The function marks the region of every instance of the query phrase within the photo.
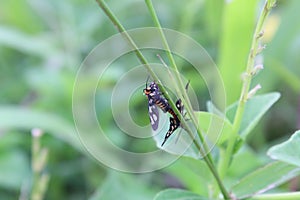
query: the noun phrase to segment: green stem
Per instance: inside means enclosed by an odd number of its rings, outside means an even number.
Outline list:
[[[249,199],[250,200],[284,200],[282,199],[287,200],[299,200],[300,198],[300,192],[291,192],[289,193],[285,193],[271,194],[267,194],[257,195]]]
[[[181,115],[176,107],[175,103],[172,100],[164,86],[163,86],[158,78],[152,69],[148,64],[147,60],[139,50],[135,43],[128,33],[127,33],[125,29],[114,14],[113,13],[108,7],[106,3],[102,0],[96,0],[98,4],[104,12],[112,22],[117,28],[120,33],[123,34],[123,35],[128,42],[133,48],[138,58],[143,65],[144,63],[144,65],[154,80],[154,81],[158,83],[162,92],[163,94],[164,92],[165,97],[171,101],[169,102],[171,106],[177,114],[181,117]],[[183,125],[186,125],[184,121],[182,119]]]
[[[32,163],[33,179],[31,195],[30,199],[35,200],[40,200],[44,199],[46,190],[49,182],[50,177],[47,173],[43,173],[43,171],[46,165],[48,154],[48,149],[42,148],[41,147],[40,140],[42,135],[42,131],[39,129],[33,129],[32,132]]]
[[[163,44],[167,52],[167,55],[172,67],[174,68],[176,78],[179,84],[179,87],[178,94],[181,99],[186,107],[187,112],[191,118],[194,125],[197,129],[198,138],[199,137],[203,147],[200,146],[199,143],[195,140],[193,135],[191,131],[185,123],[184,117],[182,115],[175,107],[176,114],[181,117],[180,119],[192,139],[197,148],[203,157],[209,168],[214,176],[225,199],[229,199],[230,198],[228,192],[227,192],[225,187],[222,182],[214,164],[206,143],[204,139],[203,135],[199,126],[198,127],[198,122],[194,113],[192,107],[191,103],[188,97],[187,92],[184,85],[182,80],[181,79],[179,71],[174,58],[170,49],[169,45],[165,36],[159,20],[156,13],[151,0],[145,0],[147,6],[154,22],[157,28],[159,29]]]
[[[222,183],[220,178],[215,167],[214,166],[210,156],[205,156],[205,152],[202,148],[201,146],[194,137],[192,132],[190,128],[188,126],[183,117],[176,107],[175,103],[172,100],[167,91],[149,65],[146,59],[140,51],[133,40],[122,25],[117,18],[113,13],[108,7],[106,3],[102,0],[96,0],[96,1],[101,8],[108,17],[117,28],[119,32],[123,35],[128,42],[133,48],[137,56],[140,61],[146,68],[154,80],[154,81],[158,83],[161,90],[164,95],[169,101],[170,105],[179,117],[183,126],[185,127],[187,132],[189,135],[193,140],[193,142],[200,153],[203,157],[208,166],[215,177],[218,183],[223,194],[225,199],[229,199],[229,196],[223,184]],[[183,88],[182,91],[185,92],[185,90],[182,82],[179,78],[180,84],[180,86]],[[173,63],[176,69],[177,69],[177,68],[173,58],[172,64]],[[178,71],[177,72],[176,78],[180,77]],[[188,99],[186,94],[185,94],[185,98],[182,100]],[[186,110],[191,112],[192,113],[193,113],[190,108]],[[169,52],[169,57],[171,54],[169,50]]]
[[[198,123],[195,116],[193,111],[192,110],[191,102],[189,100],[187,93],[185,89],[185,86],[182,80],[181,79],[179,71],[174,58],[170,49],[169,45],[165,36],[162,28],[154,8],[151,0],[145,0],[146,4],[147,5],[151,15],[157,28],[158,28],[163,42],[163,44],[167,52],[168,59],[170,60],[171,65],[173,68],[175,72],[176,80],[178,81],[179,85],[178,94],[179,96],[182,100],[185,106],[187,111],[191,118],[196,128],[197,126]],[[205,143],[204,142],[204,137],[203,137],[201,132],[199,130],[199,135],[201,142]]]
[[[165,97],[170,100],[170,104],[173,109],[177,111],[175,103],[171,100],[171,98],[168,93],[164,86],[161,83],[161,82],[158,77],[154,72],[148,63],[148,62],[135,43],[131,37],[118,19],[109,8],[105,2],[104,0],[96,0],[96,1],[100,7],[111,21],[115,26],[117,29],[123,36],[127,41],[128,43],[133,49],[136,55],[142,64],[144,65],[148,72],[156,83],[158,83],[160,89],[163,94],[164,92]]]
[[[118,19],[109,8],[105,2],[103,1],[105,0],[96,0],[96,1],[101,8],[117,29],[128,42],[128,43],[133,49],[136,55],[140,61],[146,68],[153,79],[158,83],[160,83],[159,79],[149,65],[146,59],[138,48],[135,43],[125,29]],[[161,89],[164,90],[164,89],[165,88]]]
[[[248,58],[245,77],[244,77],[242,89],[237,109],[234,120],[233,127],[233,131],[226,150],[225,155],[220,162],[220,171],[221,177],[224,177],[229,166],[231,158],[233,154],[235,143],[237,138],[241,123],[244,112],[246,101],[247,103],[249,88],[250,90],[251,79],[252,81],[255,60],[256,54],[260,53],[259,42],[263,34],[263,26],[266,18],[270,12],[272,7],[275,5],[275,0],[266,0],[263,10],[262,10],[258,20],[252,41],[251,47]]]
[[[164,46],[167,51],[167,55],[172,67],[174,68],[176,79],[179,84],[179,88],[177,88],[178,94],[179,96],[182,100],[186,108],[187,112],[191,118],[195,127],[197,127],[197,132],[201,142],[202,142],[204,149],[205,152],[207,152],[207,156],[212,163],[212,159],[208,151],[208,149],[203,136],[199,127],[198,128],[198,123],[193,111],[191,104],[188,97],[187,92],[184,85],[182,80],[181,79],[179,71],[174,58],[171,51],[158,18],[154,8],[151,0],[145,0],[152,17],[157,28],[159,29],[160,33],[163,43]],[[178,116],[182,114],[175,108],[176,112]],[[177,87],[176,83],[175,86]],[[205,155],[206,154],[202,155],[205,156]]]
[[[175,103],[172,100],[164,86],[161,83],[159,79],[152,69],[149,65],[146,59],[138,48],[135,43],[131,37],[127,32],[120,22],[107,5],[104,1],[105,0],[96,0],[96,1],[100,7],[108,17],[111,21],[116,27],[119,32],[123,35],[128,42],[133,48],[134,51],[136,55],[140,61],[146,68],[151,76],[155,82],[159,84],[159,87],[166,98],[169,99],[169,102],[171,106],[176,113],[178,110],[176,107]],[[183,124],[186,125],[184,121],[183,119]],[[180,112],[179,115],[181,117]]]

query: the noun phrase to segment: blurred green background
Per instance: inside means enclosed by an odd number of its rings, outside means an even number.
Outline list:
[[[74,80],[81,63],[89,52],[99,43],[117,32],[95,1],[73,0],[60,1],[18,0],[1,0],[0,5],[0,140],[0,199],[26,199],[30,190],[32,178],[31,165],[31,128],[40,128],[46,133],[42,138],[42,145],[49,149],[49,157],[45,171],[51,176],[44,199],[116,199],[116,194],[122,194],[125,199],[151,199],[161,189],[169,187],[182,187],[198,192],[202,190],[193,181],[193,172],[184,176],[178,172],[190,168],[188,159],[183,158],[166,168],[155,172],[137,175],[117,172],[98,163],[86,153],[80,145],[70,139],[70,135],[76,135],[72,114],[72,93]],[[254,26],[263,1],[234,0],[230,1],[214,0],[193,0],[187,1],[171,0],[159,1],[154,0],[153,4],[164,27],[183,32],[199,42],[209,53],[218,66],[224,79],[228,105],[238,100],[241,87],[241,76],[244,71]],[[253,79],[253,86],[259,83],[262,87],[260,94],[277,90],[282,94],[281,98],[262,120],[247,140],[251,147],[263,157],[266,148],[287,138],[296,130],[300,128],[300,27],[298,22],[300,5],[298,0],[280,0],[267,21],[264,39],[266,47],[260,59],[264,60],[264,69]],[[123,135],[116,126],[111,115],[107,95],[121,75],[130,69],[119,64],[104,80],[107,90],[99,93],[96,107],[105,123],[105,127],[112,139],[126,149],[144,152],[154,148],[154,141],[138,141]],[[127,29],[154,26],[144,1],[143,0],[110,0],[106,2]],[[144,125],[148,124],[147,102],[139,89],[130,103],[131,114],[138,124]],[[189,66],[182,66],[185,76],[189,78],[194,89],[197,93],[201,109],[205,110],[205,104],[209,97],[206,87],[202,81],[198,81]],[[129,66],[139,62],[132,56],[119,62]],[[158,63],[157,58],[150,53],[150,59]]]

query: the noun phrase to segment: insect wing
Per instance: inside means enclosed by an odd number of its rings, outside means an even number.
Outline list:
[[[152,128],[154,131],[157,130],[159,122],[159,111],[156,105],[155,104],[154,100],[151,98],[149,98],[148,105],[148,109],[150,121]]]
[[[177,109],[181,112],[179,113],[183,113],[184,106],[183,105],[181,99],[178,99],[176,102],[176,105]]]
[[[163,143],[160,145],[163,146],[168,139],[180,125],[180,122],[177,120],[171,117],[170,120],[170,126],[168,131],[165,136]]]
[[[160,145],[163,146],[170,136],[176,131],[179,126],[180,128],[180,119],[179,121],[178,117],[172,109],[171,108],[169,112],[174,116],[172,117],[170,117],[170,124],[169,129],[165,136],[165,138],[162,144]],[[183,105],[181,99],[178,99],[176,102],[176,105],[177,109],[181,112],[179,113],[183,113],[184,106]]]

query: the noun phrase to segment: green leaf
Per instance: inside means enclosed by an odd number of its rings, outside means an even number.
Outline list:
[[[50,55],[54,55],[57,50],[56,48],[55,50],[54,42],[49,42],[54,39],[52,38],[47,38],[39,36],[33,36],[27,35],[17,30],[2,26],[1,28],[0,26],[0,44],[4,46],[8,46],[9,47],[14,48],[25,53],[37,55],[46,58],[50,56]]]
[[[289,180],[294,177],[298,176],[300,173],[300,168],[289,164],[277,161],[279,162],[274,162],[267,165],[253,172],[246,176],[242,179],[237,184],[233,186],[231,190],[238,199],[241,199],[252,196],[255,194],[263,193]]]
[[[244,144],[240,151],[236,154],[235,154],[229,169],[228,172],[230,178],[237,178],[239,179],[249,173],[258,168],[264,164],[260,156],[257,156],[257,153],[255,152],[245,144]]]
[[[0,106],[0,125],[1,129],[27,129],[29,130],[33,128],[39,128],[46,132],[47,132],[71,145],[79,150],[84,152],[77,137],[75,127],[71,123],[60,117],[56,115],[31,110],[26,108],[9,106]]]
[[[290,139],[280,144],[274,146],[270,148],[267,154],[273,159],[277,160],[291,164],[298,166],[300,166],[300,156],[299,158],[300,152],[300,130],[298,130],[292,135]]]
[[[167,119],[167,115],[162,115],[161,119],[163,126],[159,133],[154,133],[154,138],[158,147],[163,149],[171,154],[188,156],[193,158],[198,159],[202,157],[199,153],[198,149],[196,147],[193,143],[191,138],[185,130],[179,127],[169,138],[163,147],[161,147],[161,144],[169,127],[169,123],[165,123]],[[198,119],[200,128],[202,131],[204,137],[208,144],[210,144],[209,149],[210,151],[216,144],[220,145],[227,140],[231,133],[233,128],[231,124],[225,119],[215,114],[206,112],[195,112],[196,118]],[[198,138],[195,127],[194,128],[190,120],[186,121],[192,130],[195,137]],[[202,142],[198,141],[200,144]]]
[[[299,37],[300,31],[300,26],[294,26],[294,24],[290,22],[298,17],[298,10],[300,3],[298,0],[290,0],[284,7],[284,9],[282,9],[281,18],[277,19],[276,15],[271,22],[274,27],[278,26],[275,33],[274,38],[269,38],[273,40],[268,44],[268,48],[264,52],[269,61],[274,60],[281,63],[284,67],[285,70],[292,70],[289,72],[294,72],[299,79],[299,69],[298,62],[299,64],[298,55],[295,51],[299,49],[299,45],[297,43]],[[285,82],[289,82],[282,77],[279,79]],[[281,40],[281,38],[286,38],[285,40]],[[278,77],[282,74],[276,74]],[[271,77],[276,80],[277,77]],[[271,71],[274,70],[272,65]],[[275,21],[279,24],[276,25]],[[281,20],[279,22],[275,20]]]
[[[243,116],[239,133],[242,138],[245,139],[246,137],[250,132],[256,125],[264,114],[268,111],[271,106],[279,99],[280,95],[280,94],[276,92],[274,93],[270,93],[262,95],[259,95],[255,96],[248,100],[245,106],[245,111]],[[236,111],[238,103],[234,103],[233,105],[229,106],[226,112],[226,115],[229,120],[233,123],[234,118]]]
[[[178,189],[168,189],[160,192],[154,197],[154,200],[189,200],[209,200],[208,198],[204,197],[189,191]]]
[[[25,153],[21,151],[11,149],[11,150],[6,152],[2,151],[0,155],[0,186],[4,188],[14,189],[19,190],[21,187],[25,180],[29,178],[30,170],[30,164]]]
[[[205,134],[206,132],[206,138],[208,138],[209,142],[213,142],[219,144],[221,144],[225,142],[233,131],[233,127],[230,123],[226,118],[223,118],[215,114],[206,112],[195,112],[197,118],[198,116],[199,124],[200,128],[202,129]]]
[[[207,109],[209,113],[212,113],[217,115],[223,118],[225,117],[225,114],[221,111],[214,105],[212,101],[208,101],[206,104]]]
[[[222,28],[220,36],[220,48],[218,65],[220,69],[225,86],[227,89],[227,102],[231,103],[238,99],[240,94],[242,84],[240,77],[243,72],[244,72],[249,52],[250,46],[252,39],[252,35],[256,18],[258,5],[259,0],[253,0],[249,1],[245,0],[241,0],[239,1],[231,1],[224,4],[222,19]]]
[[[204,17],[206,28],[206,36],[213,41],[217,41],[219,38],[219,34],[221,30],[222,26],[221,25],[223,21],[222,22],[223,13],[225,2],[222,0],[207,0],[209,1],[204,1]]]
[[[156,192],[151,190],[151,187],[147,186],[144,182],[140,181],[137,177],[133,177],[132,175],[119,173],[120,172],[110,172],[105,181],[98,189],[89,199],[90,200],[110,200],[114,199],[131,200],[152,200],[155,193]]]
[[[215,180],[206,164],[203,160],[196,160],[192,158],[188,157],[180,157],[180,159],[171,165],[163,169],[167,172],[172,174],[171,175],[177,178],[183,184],[186,189],[192,192],[194,192],[200,195],[207,196],[212,193],[212,187],[211,187],[215,182]],[[186,173],[181,173],[184,172]]]

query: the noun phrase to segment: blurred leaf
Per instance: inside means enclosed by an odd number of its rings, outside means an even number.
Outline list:
[[[217,144],[221,144],[225,142],[233,131],[233,128],[229,121],[225,118],[220,117],[217,115],[211,113],[205,112],[195,112],[197,118],[198,116],[199,124],[200,128],[206,133],[206,137],[211,141],[209,142],[217,142]]]
[[[205,14],[205,18],[206,22],[205,25],[207,30],[207,34],[206,34],[212,41],[216,41],[218,39],[221,27],[222,19],[223,15],[224,5],[225,4],[223,0],[206,0],[205,2],[204,0],[205,6],[204,10]]]
[[[263,163],[262,159],[258,156],[256,152],[255,152],[245,144],[244,144],[240,151],[238,151],[238,153],[234,155],[234,159],[233,159],[228,172],[229,176],[229,178],[240,178],[251,172],[261,166]]]
[[[237,184],[232,187],[232,191],[236,197],[240,199],[252,196],[255,194],[263,193],[297,176],[300,174],[300,169],[295,166],[291,165],[281,162],[273,162],[249,174],[242,179]]]
[[[295,93],[300,93],[300,78],[299,74],[295,73],[291,71],[286,68],[286,65],[283,64],[281,60],[269,59],[270,60],[266,60],[266,65],[268,66],[272,66],[272,71],[273,71],[278,74],[281,78],[281,80],[285,81],[287,85],[288,86],[292,89],[293,89]],[[273,82],[277,79],[275,78],[274,77],[271,81]],[[266,73],[268,73],[267,71]]]
[[[76,130],[74,126],[69,122],[64,119],[59,117],[56,115],[35,111],[28,109],[20,107],[6,106],[0,106],[0,128],[3,129],[19,129],[19,128],[31,130],[33,128],[39,128],[46,132],[47,132],[69,144],[76,148],[78,150],[84,152],[81,146],[78,138],[76,134]]]
[[[8,133],[2,134],[1,133],[0,140],[0,152],[5,151],[11,148],[16,146],[20,147],[27,146],[30,140],[27,136],[22,133],[21,133],[17,131],[9,131]],[[2,129],[1,131],[3,131]]]
[[[300,131],[296,131],[291,137],[290,139],[280,144],[274,146],[270,148],[267,154],[272,158],[276,160],[277,160],[291,164],[298,166],[300,166],[300,156],[299,158],[300,152]]]
[[[300,6],[300,2],[297,0],[290,0],[289,3],[285,3],[285,5],[281,7],[281,11],[280,16],[276,16],[280,19],[278,30],[275,35],[272,41],[266,50],[266,53],[269,59],[271,58],[277,61],[281,61],[285,63],[287,68],[295,72],[298,71],[299,73],[299,68],[297,64],[299,63],[299,57],[297,53],[297,49],[299,52],[299,41],[300,27],[295,25],[291,22],[299,17],[298,11]]]
[[[182,128],[178,128],[171,136],[163,147],[161,147],[161,144],[169,127],[169,123],[160,123],[158,124],[163,124],[162,132],[160,128],[157,129],[161,131],[158,133],[154,133],[154,138],[158,147],[172,154],[178,155],[182,155],[198,159],[203,157],[199,154],[199,150],[197,149],[188,133]],[[214,146],[216,144],[221,144],[227,140],[229,135],[232,131],[232,125],[226,120],[214,114],[206,112],[195,112],[196,117],[199,121],[199,125],[202,131],[204,137],[208,144],[210,144],[209,149],[210,151]],[[187,122],[192,131],[196,138],[198,138],[196,130],[189,119]],[[166,115],[162,115],[161,120],[168,120]],[[200,145],[202,143],[199,141]],[[173,137],[177,136],[177,138]]]
[[[209,198],[207,198],[186,190],[176,189],[168,189],[160,192],[154,197],[154,200],[184,200],[182,199],[189,200],[209,200]]]
[[[29,5],[33,2],[15,0],[11,0],[9,1],[2,1],[0,2],[1,14],[1,22],[5,21],[6,22],[2,24],[7,24],[8,22],[10,26],[16,26],[23,30],[24,31],[32,33],[33,32],[42,31],[44,30],[40,30],[43,28],[43,24],[41,24],[40,18],[36,16],[36,12],[35,14]],[[8,8],[13,8],[13,13],[11,9]]]
[[[207,196],[211,193],[212,185],[215,183],[211,173],[205,162],[202,160],[196,160],[192,158],[188,157],[181,157],[180,159],[165,169],[167,173],[171,173],[174,177],[177,177],[184,186],[184,187],[192,192],[203,195],[203,196]]]
[[[53,37],[52,39],[48,37],[34,36],[27,35],[23,33],[19,30],[14,29],[2,26],[1,28],[0,26],[0,44],[4,46],[8,46],[8,47],[17,49],[25,53],[32,54],[44,57],[46,58],[55,53],[58,49],[55,49],[55,47],[53,41]]]
[[[300,2],[297,0],[291,0],[286,2],[285,1],[281,1],[277,4],[281,5],[276,8],[279,12],[274,12],[269,21],[269,25],[267,27],[266,33],[270,33],[273,29],[277,29],[274,38],[268,38],[273,40],[268,44],[268,48],[264,52],[266,69],[265,73],[270,75],[266,83],[264,88],[273,89],[278,84],[283,85],[284,90],[287,86],[295,90],[293,91],[299,94],[300,78],[299,80],[300,72],[299,64],[300,60],[298,54],[300,50],[300,39],[299,41],[300,27],[294,25],[291,21],[298,18],[298,11],[300,6]]]
[[[93,196],[88,200],[110,200],[114,199],[131,200],[149,200],[153,198],[154,192],[152,192],[150,187],[147,186],[147,185],[130,175],[119,173],[111,172],[107,177],[103,185],[102,184]]]
[[[238,99],[241,90],[242,82],[240,78],[243,72],[246,68],[246,64],[251,42],[257,13],[258,9],[258,0],[254,0],[250,1],[246,0],[242,0],[238,1],[227,1],[224,5],[222,28],[220,36],[220,49],[219,56],[218,65],[220,69],[227,92],[227,102],[232,103]]]
[[[207,109],[209,113],[212,113],[217,115],[223,118],[225,118],[225,114],[220,111],[213,103],[212,101],[208,101],[206,104]]]
[[[24,152],[17,150],[12,150],[8,151],[2,151],[0,155],[0,186],[4,188],[19,190],[26,179],[31,178],[29,177],[30,173],[30,164],[26,155]]]
[[[268,111],[271,106],[279,99],[280,95],[279,93],[267,93],[269,94],[259,95],[255,96],[248,100],[245,106],[245,109],[241,124],[240,130],[239,133],[242,138],[245,139],[246,137],[256,125],[264,114]],[[233,122],[237,107],[237,103],[234,103],[234,104],[228,107],[226,114],[229,120],[230,120],[232,124]]]

